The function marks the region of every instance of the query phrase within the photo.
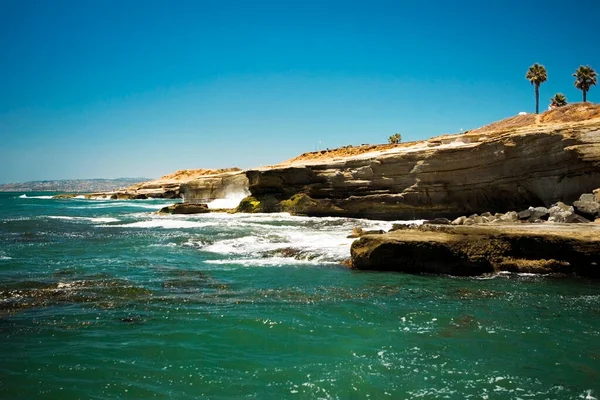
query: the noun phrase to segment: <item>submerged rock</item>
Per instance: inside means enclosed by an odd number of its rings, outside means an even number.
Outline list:
[[[176,204],[162,208],[157,213],[176,214],[191,214],[208,213],[211,211],[206,204],[182,203],[176,203]]]
[[[541,273],[574,273],[584,276],[600,278],[600,227],[595,224],[578,225],[528,224],[514,224],[512,225],[456,226],[449,225],[423,226],[418,228],[392,232],[386,234],[364,236],[353,243],[351,248],[352,266],[358,269],[385,270],[413,273],[436,273],[456,275],[478,275],[486,273],[503,271]]]

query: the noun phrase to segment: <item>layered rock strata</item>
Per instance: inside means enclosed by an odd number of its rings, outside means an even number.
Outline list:
[[[519,116],[463,134],[442,136],[425,141],[370,148],[365,152],[350,150],[351,155],[313,153],[276,166],[197,178],[181,186],[184,201],[205,202],[223,193],[246,191],[250,194],[239,206],[238,212],[263,212],[282,211],[311,216],[342,216],[391,220],[445,217],[450,218],[489,211],[500,212],[524,208],[532,205],[549,207],[558,201],[573,203],[582,192],[590,192],[600,185],[600,105],[574,104],[536,116],[532,115]]]
[[[379,235],[366,235],[355,241],[351,248],[351,263],[354,268],[369,270],[383,270],[413,273],[429,273],[459,275],[478,275],[502,271],[536,273],[552,273],[575,274],[588,277],[600,278],[600,225],[596,224],[575,225],[563,224],[521,224],[517,225],[434,226],[428,225],[395,231]]]

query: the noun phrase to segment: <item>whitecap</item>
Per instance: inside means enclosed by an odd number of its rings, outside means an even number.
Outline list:
[[[17,198],[26,199],[53,199],[53,196],[47,196],[49,195],[43,196],[28,196],[25,194],[22,195]]]
[[[318,264],[339,265],[339,262],[330,261],[306,260],[300,260],[292,258],[278,257],[273,257],[269,258],[251,258],[233,259],[211,260],[203,261],[206,263],[220,265],[239,265],[247,267],[258,267],[265,266],[269,267],[295,265],[313,265]]]
[[[229,193],[223,198],[216,199],[206,204],[209,209],[218,209],[220,208],[225,209],[229,209],[236,208],[244,198],[250,195],[250,193],[247,189],[243,189],[245,190]]]
[[[413,221],[378,221],[331,217],[320,218],[312,217],[299,217],[286,214],[235,214],[234,218],[239,215],[236,219],[227,219],[225,225],[229,231],[243,236],[214,241],[210,244],[199,246],[203,251],[225,255],[236,255],[242,258],[252,258],[258,254],[265,257],[278,256],[278,250],[290,249],[294,258],[306,259],[315,262],[327,262],[338,263],[348,258],[350,253],[350,247],[354,239],[348,238],[353,228],[358,226],[364,229],[390,230],[394,223],[413,223]],[[211,216],[215,214],[206,214]]]
[[[152,228],[175,229],[179,229],[200,228],[213,225],[215,225],[211,223],[207,223],[203,222],[180,220],[166,219],[151,219],[153,220],[140,221],[127,224],[113,225],[100,225],[100,227],[105,227],[142,228]]]
[[[88,221],[94,223],[102,223],[119,222],[119,219],[110,217],[82,217],[62,216],[48,216],[48,218],[52,219],[56,219],[74,221]]]
[[[75,209],[99,209],[119,207],[129,207],[147,209],[154,210],[158,210],[164,207],[172,204],[172,202],[159,204],[143,204],[137,203],[131,200],[125,200],[121,201],[100,202],[102,203],[95,202],[91,204],[81,205],[69,207]]]

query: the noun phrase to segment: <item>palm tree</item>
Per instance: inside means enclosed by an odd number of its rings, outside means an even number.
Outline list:
[[[553,107],[559,107],[563,106],[567,104],[567,99],[565,95],[561,93],[556,93],[550,100],[550,106]]]
[[[587,102],[587,93],[591,87],[597,83],[597,74],[595,70],[590,66],[580,66],[573,75],[576,79],[575,83],[575,87],[583,91],[583,102]]]
[[[527,72],[526,77],[531,83],[535,87],[536,107],[536,114],[539,113],[539,85],[547,80],[547,72],[544,66],[536,63],[530,67]]]

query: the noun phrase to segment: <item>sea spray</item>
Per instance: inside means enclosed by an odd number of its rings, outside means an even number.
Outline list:
[[[225,198],[219,198],[207,203],[209,209],[232,209],[237,207],[244,198],[250,195],[250,192],[245,188],[235,188],[230,192],[226,192]]]

